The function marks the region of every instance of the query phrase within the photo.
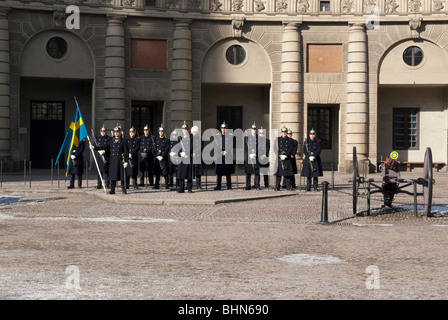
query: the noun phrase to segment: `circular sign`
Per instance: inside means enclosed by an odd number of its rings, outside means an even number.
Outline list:
[[[394,151],[392,151],[390,155],[390,158],[396,160],[399,156],[398,152]]]

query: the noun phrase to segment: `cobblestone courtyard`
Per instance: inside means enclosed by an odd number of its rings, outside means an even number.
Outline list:
[[[214,180],[209,177],[207,190],[197,190],[192,194],[180,194],[170,190],[130,189],[127,195],[106,195],[103,190],[94,189],[95,182],[89,179],[89,188],[66,190],[63,181],[51,183],[48,178],[36,176],[31,184],[19,176],[4,178],[0,192],[0,299],[245,299],[269,300],[280,299],[448,299],[447,245],[448,241],[447,191],[448,174],[435,172],[434,202],[435,217],[425,217],[421,210],[414,217],[412,196],[398,195],[394,203],[395,210],[381,210],[381,200],[373,198],[371,216],[365,216],[365,199],[359,198],[359,215],[352,215],[352,197],[347,175],[330,176],[326,171],[321,181],[333,181],[328,193],[329,224],[321,224],[322,192],[256,190],[242,191],[243,176],[238,177],[238,189],[212,192]],[[402,173],[411,178],[418,177],[418,173]]]

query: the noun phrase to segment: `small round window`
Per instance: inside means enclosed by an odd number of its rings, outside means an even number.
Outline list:
[[[60,37],[52,37],[47,43],[46,49],[48,54],[53,58],[56,59],[60,59],[64,57],[67,52],[68,46],[66,41]]]
[[[403,59],[406,64],[410,66],[417,66],[422,62],[423,58],[423,52],[420,47],[415,46],[411,46],[407,48],[406,48],[403,53]]]
[[[232,45],[227,49],[226,54],[226,58],[229,63],[234,65],[238,65],[242,63],[245,59],[246,57],[246,53],[243,47],[239,45]]]

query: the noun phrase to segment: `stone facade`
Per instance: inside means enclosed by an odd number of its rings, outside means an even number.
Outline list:
[[[0,158],[9,160],[33,159],[32,138],[34,129],[30,105],[32,101],[65,101],[64,126],[68,126],[74,111],[71,92],[76,93],[86,124],[95,131],[103,124],[110,128],[118,123],[128,128],[136,123],[133,106],[147,103],[159,106],[154,114],[153,132],[161,122],[170,130],[179,127],[184,122],[202,121],[202,129],[217,126],[219,107],[242,107],[241,118],[242,129],[249,128],[254,121],[265,128],[278,130],[284,125],[291,129],[299,143],[299,157],[308,127],[308,119],[314,109],[321,107],[331,109],[330,131],[331,143],[322,153],[324,164],[333,164],[335,169],[350,172],[353,146],[357,147],[359,159],[369,161],[372,169],[393,150],[393,108],[415,108],[419,109],[418,147],[398,150],[402,161],[422,161],[426,146],[432,147],[435,162],[448,162],[448,127],[447,94],[448,42],[447,5],[443,2],[434,0],[416,1],[401,0],[329,1],[328,9],[318,0],[241,0],[63,0],[19,1],[8,0],[0,2]],[[135,39],[166,40],[166,68],[133,68],[131,59],[131,42]],[[340,72],[309,72],[309,60],[314,59],[325,68],[327,56],[310,57],[309,45],[340,45]],[[45,46],[52,37],[61,37],[67,42],[68,52],[63,59],[50,58],[45,52]],[[423,50],[423,59],[418,66],[409,66],[403,63],[403,50],[416,45]],[[238,65],[230,63],[225,57],[231,46],[241,46],[246,54]],[[69,29],[66,24],[73,11],[65,12],[69,4],[79,7],[79,28]]]

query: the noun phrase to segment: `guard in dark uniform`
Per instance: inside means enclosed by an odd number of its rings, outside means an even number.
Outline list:
[[[257,127],[254,122],[251,128],[251,134],[245,138],[244,149],[245,161],[246,185],[244,189],[247,190],[251,190],[251,175],[254,174],[254,188],[260,190],[260,170],[258,158],[258,145],[259,141],[258,140]]]
[[[287,135],[287,128],[283,127],[281,130],[281,136],[277,139],[278,153],[277,160],[278,164],[277,166],[277,170],[275,174],[276,178],[275,190],[280,192],[280,184],[282,176],[286,181],[286,188],[292,191],[290,178],[293,174],[293,170],[291,161],[291,157],[293,150],[293,144],[291,139]]]
[[[128,166],[126,169],[126,189],[129,189],[130,184],[130,180],[132,177],[134,189],[138,189],[138,184],[137,180],[138,172],[138,160],[139,156],[140,144],[139,138],[137,138],[135,128],[132,126],[129,130],[129,136],[126,140],[129,152],[129,159]]]
[[[176,130],[173,130],[170,137],[170,151],[168,161],[168,168],[169,166],[168,173],[169,187],[173,187],[174,185],[174,178],[177,174],[177,164],[173,163],[173,162],[170,157],[175,157],[176,153],[177,152],[173,151],[174,146],[178,144],[179,142],[179,138]],[[179,187],[177,178],[176,180],[176,188],[178,188]]]
[[[97,175],[97,184],[96,189],[102,189],[103,187],[101,178],[102,176],[106,188],[110,187],[109,177],[109,172],[110,152],[102,149],[110,143],[111,137],[107,135],[107,130],[104,125],[100,130],[100,136],[95,137],[95,147],[94,155],[97,161],[95,162],[98,164],[99,172]],[[95,163],[91,165],[94,166],[96,171],[98,170]]]
[[[177,166],[177,174],[176,178],[179,182],[178,193],[185,193],[185,180],[187,180],[187,189],[189,193],[192,193],[192,157],[193,149],[192,138],[188,130],[188,126],[184,120],[184,124],[182,126],[182,135],[178,138],[181,145],[178,155],[181,160]]]
[[[317,139],[315,130],[311,129],[309,133],[309,137],[304,141],[303,152],[305,156],[302,169],[301,176],[307,177],[307,183],[306,190],[309,191],[311,190],[311,179],[312,181],[314,191],[317,191],[318,187],[318,177],[323,175],[322,165],[320,157],[321,149],[321,140]]]
[[[69,166],[69,172],[71,176],[70,180],[70,184],[67,189],[72,189],[74,188],[75,176],[79,177],[78,178],[78,187],[81,188],[82,186],[82,177],[84,170],[84,162],[83,153],[85,149],[85,139],[83,139],[83,140],[79,142],[78,147],[74,146],[73,146],[72,150],[72,154],[70,156],[71,158]]]
[[[114,138],[110,139],[109,145],[107,145],[101,150],[110,151],[110,160],[109,171],[110,187],[109,194],[115,194],[115,190],[117,181],[120,180],[121,182],[122,193],[126,195],[125,178],[125,170],[128,165],[129,155],[129,151],[128,146],[125,140],[121,135],[121,130],[118,126],[114,128]],[[94,148],[100,149],[92,145],[91,148],[96,149]]]
[[[204,174],[204,170],[202,158],[202,151],[204,147],[204,143],[201,138],[199,134],[199,129],[197,126],[193,126],[191,129],[193,148],[193,178],[195,178],[196,184],[196,189],[202,189],[201,178]]]
[[[263,168],[269,168],[269,161],[270,143],[270,139],[266,138],[266,130],[261,127],[258,131],[258,137],[259,153],[260,171],[260,175],[262,174],[263,170],[267,170],[265,169],[260,169]],[[269,175],[267,174],[263,174],[264,183],[264,187],[267,189],[269,188]]]
[[[144,135],[139,138],[140,145],[139,148],[139,164],[138,164],[140,175],[140,182],[137,186],[145,186],[145,177],[147,176],[149,179],[149,185],[152,186],[154,185],[153,169],[154,161],[154,156],[153,137],[149,129],[149,125],[145,125],[144,130]]]
[[[155,147],[155,153],[154,172],[156,179],[154,189],[160,189],[160,177],[164,175],[165,185],[165,189],[169,189],[168,182],[168,159],[170,148],[170,140],[165,137],[163,125],[159,126],[159,136],[155,139],[154,143]]]
[[[218,148],[221,152],[216,155],[215,173],[217,176],[217,185],[213,190],[221,190],[222,184],[222,176],[225,175],[226,177],[227,189],[232,189],[231,175],[235,173],[235,167],[233,161],[233,147],[235,143],[235,139],[233,134],[227,132],[228,126],[224,121],[220,127],[221,133],[217,133],[214,141],[218,144]]]
[[[291,129],[288,129],[287,134],[287,135],[292,141],[294,148],[293,146],[293,150],[291,158],[291,162],[293,170],[293,174],[290,178],[291,184],[291,188],[296,188],[296,185],[295,176],[298,172],[297,164],[296,160],[296,156],[298,148],[298,141],[292,138],[293,133]],[[286,182],[284,178],[282,187],[285,188],[286,188]]]

